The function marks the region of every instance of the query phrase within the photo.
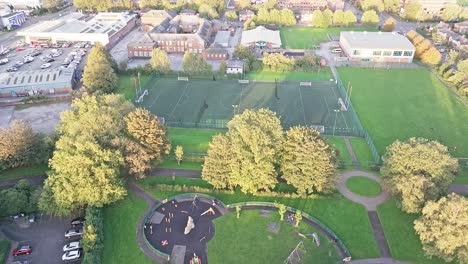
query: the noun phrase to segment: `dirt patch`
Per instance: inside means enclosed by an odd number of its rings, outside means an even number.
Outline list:
[[[70,102],[64,102],[62,103],[48,104],[31,106],[27,108],[19,110],[14,110],[9,122],[10,123],[14,120],[22,120],[30,124],[35,131],[47,134],[51,134],[55,131],[55,127],[60,121],[60,113],[70,108]]]

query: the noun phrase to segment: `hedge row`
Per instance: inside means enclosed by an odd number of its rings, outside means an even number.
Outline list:
[[[104,240],[103,227],[103,215],[102,208],[92,207],[87,207],[85,214],[85,224],[83,238],[82,240],[83,244],[84,253],[83,264],[98,264],[102,263],[102,258],[104,245],[103,244]]]

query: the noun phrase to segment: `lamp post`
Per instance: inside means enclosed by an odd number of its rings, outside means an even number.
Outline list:
[[[237,110],[239,105],[232,105],[233,109],[233,115],[237,114],[236,113],[236,109]]]

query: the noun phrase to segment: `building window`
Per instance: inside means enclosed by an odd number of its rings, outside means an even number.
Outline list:
[[[403,56],[405,56],[409,57],[413,55],[413,52],[411,51],[404,51]]]
[[[353,50],[353,55],[360,55],[360,50]]]
[[[373,53],[374,56],[381,56],[382,52],[381,50],[374,50]]]
[[[391,56],[392,54],[392,52],[390,51],[384,51],[383,54],[383,56]]]
[[[398,57],[402,55],[402,51],[394,51],[393,54],[394,57]]]

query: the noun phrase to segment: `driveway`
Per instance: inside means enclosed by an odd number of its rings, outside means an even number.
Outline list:
[[[70,226],[70,218],[61,218],[46,216],[44,216],[33,223],[29,227],[25,228],[21,227],[16,223],[9,219],[0,223],[0,232],[11,241],[14,241],[14,246],[28,244],[32,247],[33,251],[30,255],[25,255],[13,257],[10,250],[6,263],[19,260],[21,261],[28,260],[35,264],[62,264],[62,247],[66,244],[75,240],[71,239],[65,239],[64,233]],[[78,263],[81,261],[76,261],[72,263]]]

